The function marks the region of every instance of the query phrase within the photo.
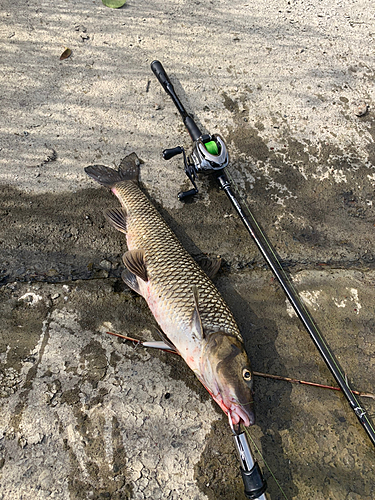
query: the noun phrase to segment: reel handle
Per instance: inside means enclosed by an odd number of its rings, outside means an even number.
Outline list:
[[[196,188],[194,188],[184,192],[180,192],[178,193],[178,197],[179,201],[183,201],[185,199],[195,195],[198,193],[198,189]]]
[[[179,146],[176,147],[163,150],[162,155],[165,160],[168,160],[179,154],[182,154],[184,149]]]

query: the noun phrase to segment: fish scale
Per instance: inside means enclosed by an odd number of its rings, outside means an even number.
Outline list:
[[[157,295],[160,302],[158,307],[167,313],[171,322],[175,322],[187,328],[190,323],[194,308],[193,286],[196,285],[199,295],[199,310],[204,330],[213,331],[220,329],[237,337],[242,341],[238,327],[231,312],[213,283],[189,254],[185,250],[156,210],[134,182],[130,181],[124,181],[116,184],[114,192],[127,212],[127,240],[129,250],[138,249],[144,250],[148,277],[154,291]]]

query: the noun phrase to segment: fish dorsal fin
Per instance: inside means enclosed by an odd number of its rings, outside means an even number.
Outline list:
[[[137,293],[141,295],[142,295],[140,289],[137,279],[136,275],[127,269],[127,268],[122,271],[121,277],[122,279],[128,287]]]
[[[197,259],[198,264],[205,273],[210,279],[214,279],[221,266],[222,261],[221,258],[217,259],[212,259],[206,256],[204,256]]]
[[[202,324],[200,316],[198,304],[199,304],[199,297],[198,290],[195,284],[192,288],[193,292],[194,304],[194,308],[191,320],[191,326],[192,334],[197,338],[201,340],[204,338],[204,333]]]
[[[127,269],[132,273],[139,277],[144,281],[147,282],[148,280],[147,270],[145,262],[144,251],[139,249],[134,249],[136,250],[131,250],[127,252],[123,255],[123,261]]]
[[[105,210],[104,214],[109,223],[119,231],[120,231],[126,234],[127,230],[126,225],[126,215],[127,217],[126,210],[123,208],[118,208],[114,209],[109,209]]]

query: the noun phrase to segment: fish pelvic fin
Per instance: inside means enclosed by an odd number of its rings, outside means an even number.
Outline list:
[[[104,214],[109,223],[117,230],[126,234],[127,232],[127,226],[126,221],[127,213],[125,209],[123,208],[117,208],[115,209],[108,209],[104,211]]]
[[[194,301],[194,308],[190,324],[192,333],[195,337],[201,340],[204,339],[204,333],[200,315],[199,310],[199,294],[196,285],[193,285],[192,289],[193,293]]]
[[[123,255],[123,261],[126,267],[130,272],[139,277],[144,281],[147,282],[148,278],[144,252],[143,250],[135,249],[136,250],[131,250],[127,252]]]
[[[132,181],[138,184],[140,160],[137,157],[135,153],[133,153],[122,159],[118,170],[102,165],[90,165],[84,169],[89,176],[101,185],[111,188],[120,182],[125,181]]]
[[[198,264],[208,277],[212,280],[214,279],[219,270],[221,266],[222,260],[221,258],[216,259],[212,259],[206,256],[204,256],[196,259],[196,260]]]

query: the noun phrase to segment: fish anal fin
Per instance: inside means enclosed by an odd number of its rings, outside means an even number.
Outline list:
[[[126,218],[127,214],[125,209],[123,208],[116,208],[114,209],[107,209],[104,213],[105,216],[109,223],[117,230],[126,234],[127,230],[126,225]]]
[[[147,342],[142,342],[143,347],[147,347],[159,349],[179,354],[177,350],[173,347],[172,347],[168,344],[162,341],[145,341]]]
[[[199,311],[199,294],[196,285],[193,285],[192,289],[193,293],[194,301],[194,308],[191,320],[191,330],[193,335],[197,338],[201,340],[204,339],[204,333],[202,324]]]
[[[155,331],[160,338],[161,338],[162,342],[163,343],[168,346],[169,349],[178,353],[178,351],[174,344],[170,341],[168,337],[162,331],[155,327],[152,327],[152,331]]]
[[[123,255],[123,261],[126,267],[130,272],[139,277],[144,281],[147,282],[148,280],[147,270],[145,260],[144,251],[139,249],[134,249],[136,250],[131,250],[127,252]]]
[[[127,269],[124,269],[121,275],[122,280],[123,280],[128,287],[140,295],[142,295],[140,289],[137,279],[137,276],[126,268]]]
[[[197,262],[198,264],[205,273],[210,279],[214,279],[221,266],[222,260],[221,258],[216,259],[214,258],[212,259],[206,256],[201,257],[197,258]]]

